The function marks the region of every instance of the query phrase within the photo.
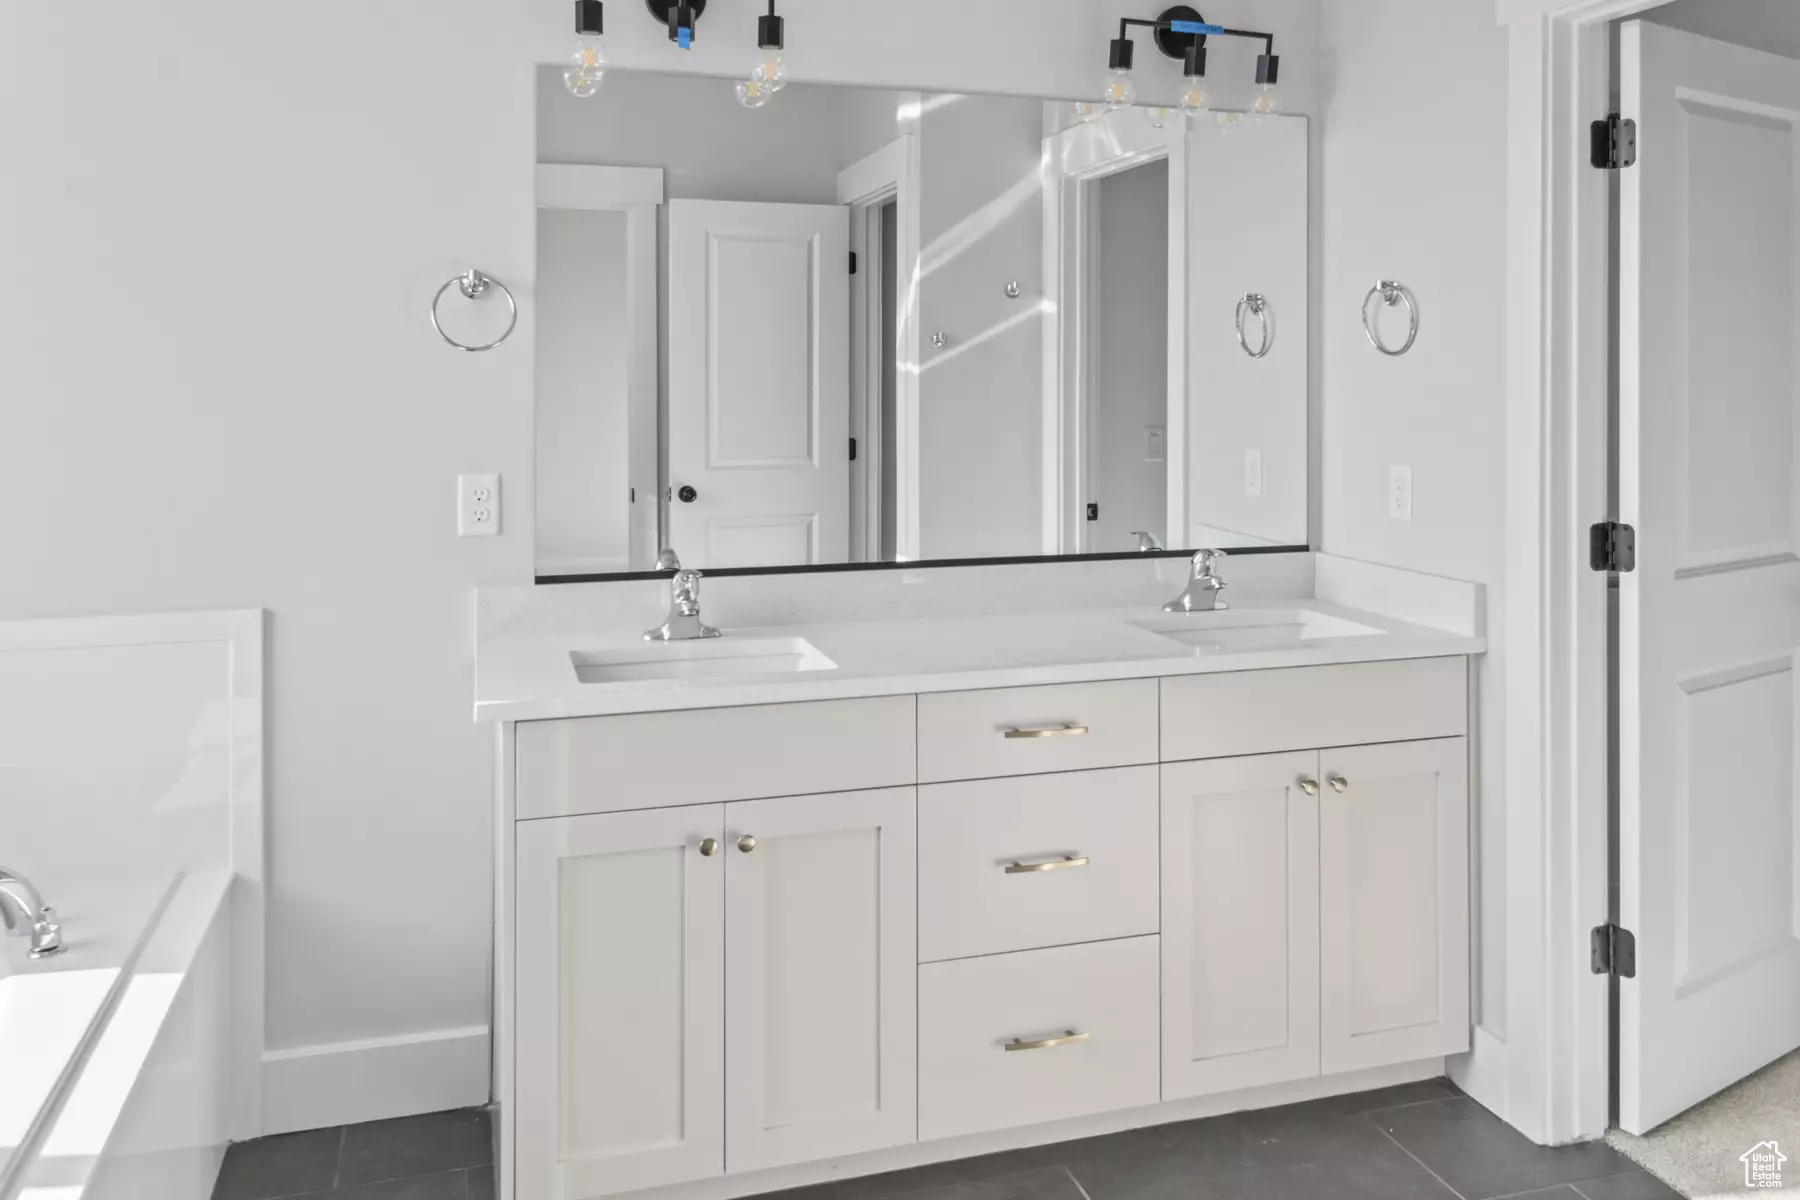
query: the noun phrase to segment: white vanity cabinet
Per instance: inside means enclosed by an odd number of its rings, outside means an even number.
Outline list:
[[[511,1200],[577,1200],[667,1189],[666,1200],[747,1194],[1016,1144],[1195,1115],[1186,1102],[1258,1104],[1393,1081],[1367,1069],[1430,1073],[1470,1042],[1467,660],[1443,658],[526,723],[511,730],[513,853],[502,863],[502,988],[510,987],[511,1068],[500,1088],[511,1136],[501,1173]]]

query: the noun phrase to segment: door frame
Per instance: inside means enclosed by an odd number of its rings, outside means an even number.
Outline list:
[[[1589,932],[1609,919],[1608,582],[1588,564],[1588,528],[1615,515],[1610,479],[1610,178],[1588,163],[1588,126],[1612,111],[1610,22],[1661,6],[1663,0],[1496,0],[1496,19],[1508,34],[1508,171],[1506,599],[1500,646],[1505,711],[1506,1007],[1504,1032],[1478,1026],[1473,1054],[1452,1066],[1452,1076],[1470,1094],[1539,1143],[1558,1144],[1600,1137],[1609,1125],[1608,982],[1590,969]]]
[[[896,321],[895,549],[897,562],[920,559],[920,361],[921,151],[918,134],[908,133],[839,173],[837,202],[850,208],[850,247],[858,256],[859,270],[851,279],[851,432],[858,437],[858,457],[851,467],[853,499],[862,499],[851,525],[851,561],[877,561],[881,529],[881,392],[883,363],[869,348],[881,344],[885,281],[881,264],[880,210],[890,201],[896,204],[896,294],[899,305]]]
[[[1093,234],[1096,197],[1090,188],[1099,180],[1161,159],[1169,162],[1168,245],[1185,266],[1188,241],[1188,141],[1185,114],[1171,113],[1164,128],[1153,128],[1134,107],[1070,128],[1044,139],[1044,256],[1041,550],[1048,555],[1082,553],[1086,529],[1075,505],[1081,501],[1087,455],[1086,418],[1095,384],[1089,352],[1094,273],[1088,250]],[[1168,271],[1168,388],[1165,452],[1168,480],[1167,543],[1173,547],[1186,540],[1189,505],[1187,469],[1188,271]]]
[[[632,499],[629,529],[629,570],[651,571],[660,551],[659,428],[659,211],[665,199],[663,169],[539,163],[536,167],[536,210],[623,211],[626,219],[626,305],[629,352],[626,368],[628,415],[627,481]]]

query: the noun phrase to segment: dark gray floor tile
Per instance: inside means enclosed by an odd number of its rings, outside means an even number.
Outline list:
[[[1309,1105],[1287,1109],[1241,1114],[1160,1127],[1158,1144],[1144,1153],[1072,1161],[1069,1166],[1092,1200],[1333,1200],[1456,1200],[1452,1192],[1361,1114],[1306,1111]]]
[[[964,1197],[971,1189],[984,1200],[998,1200],[979,1189],[1004,1184],[1009,1180],[1034,1177],[1047,1178],[1062,1170],[1059,1160],[1066,1144],[1001,1153],[927,1165],[895,1172],[835,1181],[780,1193],[780,1200],[898,1200],[902,1197],[935,1197],[940,1193]]]
[[[467,1186],[468,1200],[495,1200],[497,1190],[495,1168],[490,1166],[470,1168],[467,1173]]]
[[[1377,1111],[1367,1117],[1468,1200],[1487,1200],[1628,1172],[1633,1165],[1602,1142],[1554,1148],[1538,1146],[1470,1099],[1460,1099],[1446,1103],[1417,1105]]]
[[[266,1137],[228,1147],[213,1193],[214,1200],[271,1200],[329,1189],[334,1186],[344,1131],[339,1128]]]
[[[492,1146],[489,1113],[473,1109],[389,1120],[347,1127],[338,1177],[339,1187],[470,1168],[492,1163]]]
[[[1681,1200],[1680,1194],[1657,1178],[1641,1170],[1634,1170],[1622,1174],[1580,1182],[1575,1188],[1585,1200]]]
[[[1082,1194],[1073,1177],[1061,1167],[1047,1167],[988,1179],[958,1182],[915,1193],[902,1193],[910,1200],[1083,1200]]]
[[[1559,1185],[1552,1188],[1532,1191],[1502,1198],[1499,1200],[1582,1200],[1581,1195],[1570,1185]]]
[[[306,1200],[468,1200],[468,1171],[452,1170],[346,1187]]]

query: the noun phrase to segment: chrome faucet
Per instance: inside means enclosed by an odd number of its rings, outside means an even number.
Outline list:
[[[1217,574],[1218,563],[1225,557],[1224,552],[1216,550],[1200,550],[1192,559],[1192,574],[1187,589],[1177,598],[1164,606],[1166,612],[1183,613],[1225,611],[1230,607],[1219,599],[1220,593],[1228,586]]]
[[[665,642],[717,638],[721,636],[720,631],[703,623],[700,618],[699,589],[702,573],[692,570],[678,570],[672,578],[670,614],[662,625],[645,633],[644,640]]]
[[[1136,549],[1141,553],[1160,552],[1165,549],[1160,539],[1154,533],[1146,531],[1132,531],[1132,535],[1140,540]]]
[[[30,938],[30,956],[35,959],[57,954],[64,949],[59,925],[54,910],[45,905],[40,894],[22,875],[0,866],[0,922],[9,933]]]

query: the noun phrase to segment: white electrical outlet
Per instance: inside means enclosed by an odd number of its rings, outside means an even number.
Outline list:
[[[501,504],[500,477],[494,474],[460,475],[457,482],[458,537],[496,537],[501,531]]]
[[[1145,462],[1158,463],[1166,461],[1166,427],[1160,425],[1146,426],[1146,451]]]
[[[1263,470],[1262,455],[1259,449],[1248,449],[1245,454],[1245,463],[1244,486],[1246,496],[1253,499],[1261,498],[1263,490]]]
[[[1391,518],[1398,521],[1411,522],[1413,515],[1413,475],[1410,466],[1395,465],[1390,468],[1389,499],[1388,510]]]

